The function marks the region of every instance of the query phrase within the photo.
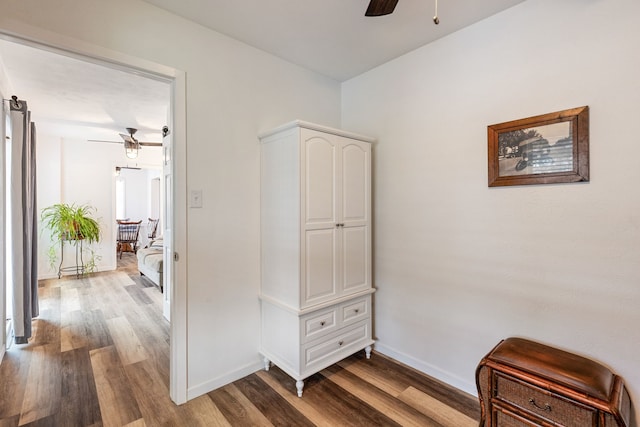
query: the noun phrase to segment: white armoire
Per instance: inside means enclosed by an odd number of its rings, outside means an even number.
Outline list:
[[[272,362],[296,380],[297,394],[301,397],[305,378],[362,349],[370,356],[372,339],[371,226],[371,147],[373,139],[301,121],[296,121],[260,135],[261,153],[261,348],[266,370]]]

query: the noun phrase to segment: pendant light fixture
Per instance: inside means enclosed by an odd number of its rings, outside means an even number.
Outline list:
[[[137,158],[139,149],[139,144],[136,140],[135,142],[127,143],[123,144],[125,145],[125,153],[127,158],[133,159]]]
[[[138,140],[133,136],[138,129],[132,128],[127,128],[128,133],[129,131],[129,136],[120,134],[124,140],[125,153],[127,158],[133,159],[137,158],[139,149],[140,149],[140,144]]]

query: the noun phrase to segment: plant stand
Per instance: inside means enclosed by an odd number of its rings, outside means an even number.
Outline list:
[[[82,253],[83,251],[83,240],[81,239],[73,240],[61,240],[61,258],[59,267],[58,272],[58,278],[59,280],[64,272],[76,272],[76,278],[79,278],[81,274],[85,273],[86,269],[84,265]],[[64,241],[74,242],[75,250],[75,265],[72,266],[62,267],[64,260]]]

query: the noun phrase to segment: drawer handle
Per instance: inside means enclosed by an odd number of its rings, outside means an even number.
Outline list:
[[[325,321],[321,321],[320,324],[321,327],[325,325],[327,323]]]
[[[553,411],[552,410],[551,406],[548,403],[544,405],[544,407],[541,406],[537,404],[534,398],[532,398],[528,400],[535,408],[549,412]]]
[[[339,346],[342,346],[344,344],[344,340],[343,342],[342,340],[338,342]]]
[[[356,314],[359,313],[359,309],[356,309],[354,310]]]

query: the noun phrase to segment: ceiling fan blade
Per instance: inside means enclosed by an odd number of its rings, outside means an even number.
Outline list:
[[[130,135],[119,133],[120,137],[126,142],[129,143],[133,143],[135,141]]]
[[[367,9],[365,16],[381,16],[391,14],[394,10],[399,0],[371,0]]]
[[[125,142],[125,145],[129,144],[130,145],[134,143],[135,142],[137,142],[139,146],[162,146],[162,142],[145,142],[139,141],[129,135],[123,134],[119,134]]]

